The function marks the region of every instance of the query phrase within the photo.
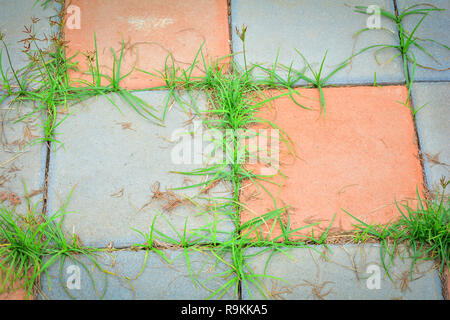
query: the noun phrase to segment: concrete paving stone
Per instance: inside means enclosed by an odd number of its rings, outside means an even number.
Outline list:
[[[40,299],[68,299],[72,298],[84,300],[100,299],[104,293],[103,299],[127,300],[132,299],[145,300],[149,299],[174,300],[182,299],[191,300],[203,300],[207,298],[216,290],[226,283],[228,279],[224,277],[213,277],[226,270],[228,266],[220,262],[216,263],[216,259],[209,251],[188,251],[191,269],[191,273],[188,269],[183,249],[170,249],[162,251],[171,262],[170,265],[157,254],[153,252],[149,253],[147,264],[144,269],[145,251],[118,251],[110,253],[102,253],[97,259],[99,264],[114,275],[104,273],[84,256],[76,258],[86,265],[86,269],[77,261],[66,259],[60,272],[60,260],[49,268],[50,283],[45,275],[41,277],[41,288]],[[80,285],[79,290],[74,279],[77,274],[77,266],[80,271]],[[232,293],[227,292],[223,299],[233,299]],[[89,276],[86,270],[93,270]],[[192,280],[191,276],[196,279],[196,284]],[[96,286],[94,290],[94,282]]]
[[[449,103],[450,95],[449,91],[450,87],[450,83],[414,83],[412,94],[414,106],[417,109],[424,105],[426,105],[416,113],[416,123],[423,156],[425,173],[428,185],[432,191],[436,191],[440,184],[440,180],[443,176],[450,180],[450,142],[448,137],[450,136],[450,126]]]
[[[179,1],[175,0],[165,1],[149,0],[145,1],[135,0],[128,1],[112,0],[72,0],[70,5],[75,6],[80,13],[80,24],[78,28],[74,20],[65,26],[65,39],[68,43],[67,53],[70,57],[78,52],[83,53],[74,60],[80,62],[80,70],[84,71],[88,69],[87,59],[83,56],[95,51],[94,40],[94,32],[96,36],[100,63],[103,73],[111,74],[113,59],[110,48],[114,49],[119,57],[122,38],[125,43],[125,52],[122,67],[123,74],[129,72],[133,66],[157,74],[165,69],[166,58],[170,52],[175,60],[175,67],[188,68],[192,63],[203,42],[203,50],[206,60],[222,57],[230,53],[227,6],[227,0],[195,0]],[[139,89],[165,85],[164,81],[135,70],[130,76],[123,80],[121,85],[129,89]],[[92,79],[79,73],[70,73],[72,78]],[[201,76],[203,66],[194,69],[193,76]],[[70,20],[77,11],[70,11],[66,19]],[[170,59],[168,65],[172,67]]]
[[[283,279],[260,278],[265,289],[264,297],[252,284],[249,291],[243,290],[243,299],[260,299],[264,298],[275,299],[303,300],[310,299],[349,300],[353,299],[364,300],[395,300],[399,299],[426,300],[439,300],[443,299],[438,271],[433,261],[422,261],[415,264],[412,275],[410,274],[412,261],[404,247],[400,247],[389,270],[392,281],[388,277],[383,267],[380,252],[379,244],[368,244],[364,245],[331,245],[328,250],[321,246],[315,246],[307,248],[284,248],[284,251],[273,253],[270,249],[265,251],[261,248],[251,248],[246,251],[246,261],[250,269],[256,274],[265,274]],[[271,253],[272,258],[267,262]],[[386,257],[386,263],[390,260]]]
[[[312,111],[301,108],[286,96],[272,101],[271,107],[263,107],[257,116],[275,123],[290,139],[295,156],[290,153],[285,144],[280,142],[279,163],[279,174],[269,178],[270,182],[261,182],[271,196],[262,188],[250,182],[242,185],[240,197],[247,209],[242,212],[241,219],[242,223],[275,209],[272,195],[275,200],[278,209],[287,207],[281,218],[287,226],[288,216],[292,230],[316,223],[320,225],[303,229],[300,234],[310,234],[311,230],[322,231],[328,227],[336,213],[331,232],[352,231],[357,221],[345,213],[344,210],[366,223],[384,224],[401,216],[394,202],[416,206],[417,190],[421,193],[423,189],[423,171],[419,158],[413,119],[410,109],[401,104],[407,98],[407,88],[402,86],[362,87],[325,88],[324,93],[326,114],[321,114],[318,89],[297,89],[296,101],[306,107],[311,107]],[[259,163],[250,168],[257,174],[261,174],[264,164]],[[264,91],[269,97],[279,95],[280,91]],[[281,234],[277,224],[271,238]],[[270,229],[270,223],[262,229],[266,237]]]
[[[40,212],[43,198],[43,189],[47,149],[43,143],[32,145],[28,144],[34,139],[42,136],[42,129],[38,126],[42,123],[35,117],[30,117],[23,121],[15,122],[33,110],[31,103],[13,103],[9,97],[0,104],[1,134],[0,163],[0,200],[4,206],[10,210],[14,210],[18,214],[25,215],[29,212]],[[19,281],[14,284],[12,288],[6,289],[0,285],[0,300],[22,300],[27,299],[27,294],[23,286],[23,282]],[[0,283],[3,283],[5,274],[0,271]]]
[[[0,31],[4,36],[4,40],[8,48],[13,68],[17,71],[25,67],[30,63],[30,59],[24,51],[29,45],[32,52],[36,50],[35,45],[29,41],[21,41],[28,38],[28,34],[24,33],[25,28],[30,28],[35,35],[38,40],[36,42],[42,51],[49,47],[50,41],[48,40],[56,30],[56,26],[52,27],[49,21],[51,17],[53,21],[57,21],[56,16],[57,12],[53,3],[44,8],[41,4],[32,5],[36,2],[32,0],[1,0],[0,4],[2,8],[0,12]],[[4,71],[8,73],[10,79],[13,76],[6,53],[4,46],[1,44],[0,49],[2,52],[1,61]],[[32,19],[36,18],[40,20],[33,24]]]
[[[105,97],[93,98],[82,103],[71,107],[73,112],[58,129],[58,137],[64,144],[64,149],[60,147],[51,153],[49,196],[49,211],[52,215],[61,208],[73,190],[66,210],[71,213],[66,215],[63,226],[68,233],[76,232],[85,244],[101,247],[108,245],[111,240],[116,247],[127,246],[143,241],[143,237],[129,228],[135,228],[143,232],[148,232],[156,215],[158,216],[155,228],[173,237],[178,238],[165,219],[172,223],[178,232],[182,233],[187,219],[188,236],[200,228],[211,226],[217,220],[217,239],[225,240],[234,227],[229,216],[218,210],[214,210],[215,204],[221,204],[226,200],[215,200],[214,197],[231,198],[232,190],[229,184],[221,183],[212,188],[207,194],[201,194],[201,187],[173,191],[169,189],[191,185],[204,181],[204,177],[181,175],[172,171],[190,171],[204,167],[205,163],[195,163],[191,156],[192,164],[179,164],[172,156],[181,136],[199,130],[201,126],[195,129],[195,111],[184,105],[185,110],[177,103],[172,104],[166,116],[165,126],[158,125],[142,117],[117,96],[111,95],[123,113],[119,112]],[[167,91],[138,92],[136,95],[155,108],[161,115]],[[195,100],[197,110],[205,110],[207,106],[206,96],[196,93],[191,102],[187,94],[180,98],[192,106]],[[204,235],[211,235],[210,231],[198,232]]]
[[[35,114],[19,122],[24,116],[33,111],[33,107],[31,103],[24,103],[12,102],[9,97],[0,104],[1,127],[0,170],[0,200],[7,208],[12,209],[15,207],[15,211],[20,214],[26,214],[30,211],[35,210],[39,211],[42,205],[47,149],[44,143],[32,144],[34,140],[43,137],[43,132],[41,127],[42,123]]]
[[[416,47],[412,46],[412,52],[416,58],[418,64],[424,65],[426,68],[416,67],[414,80],[419,81],[450,81],[450,51],[441,45],[430,41],[422,41],[418,40],[417,43],[433,55],[435,59]],[[440,42],[448,47],[450,46],[450,36],[448,32],[450,24],[450,2],[447,0],[433,0],[424,2],[446,11],[441,11],[431,12],[424,20],[415,33],[416,36],[421,39],[431,39]],[[404,20],[403,25],[409,33],[413,30],[422,17],[422,15],[409,15]],[[405,9],[420,2],[412,0],[397,0],[397,4],[400,12]],[[410,74],[411,74],[413,63],[409,63]],[[420,6],[419,8],[432,8],[429,6]]]
[[[394,13],[392,0],[360,0],[342,1],[326,0],[322,1],[306,0],[255,0],[245,1],[231,0],[231,7],[233,36],[233,52],[242,52],[242,42],[235,33],[235,28],[241,29],[244,23],[248,28],[246,38],[247,62],[270,66],[275,62],[278,48],[280,49],[279,62],[287,67],[292,63],[294,69],[301,70],[306,67],[301,57],[294,50],[299,50],[317,71],[327,48],[328,52],[323,72],[324,77],[353,54],[366,47],[379,44],[398,44],[398,38],[395,33],[391,34],[385,31],[375,30],[361,33],[357,38],[352,37],[360,30],[366,28],[368,16],[354,11],[354,5],[376,5]],[[397,58],[388,64],[379,65],[374,58],[374,48],[354,58],[352,64],[341,70],[329,79],[328,84],[370,84],[374,82],[375,71],[377,83],[399,83],[404,81],[401,59]],[[384,50],[379,55],[380,62],[386,62],[396,53],[395,49]],[[380,27],[395,30],[395,25],[383,19]],[[243,55],[234,56],[239,65],[243,67]],[[302,80],[298,84],[305,84]]]

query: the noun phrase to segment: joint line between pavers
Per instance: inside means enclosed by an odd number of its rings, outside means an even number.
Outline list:
[[[48,199],[49,179],[49,169],[50,165],[51,147],[51,142],[47,140],[45,144],[46,148],[46,152],[45,167],[44,175],[43,194],[43,203],[41,215],[45,217],[47,215],[48,205]]]
[[[323,87],[321,88],[331,88],[352,87],[373,87],[373,82],[369,82],[365,83],[364,82],[360,82],[358,83],[328,83]],[[394,82],[396,81],[392,82],[384,82],[378,83],[376,84],[382,87],[385,86],[403,86],[405,85],[405,81],[400,81]],[[298,84],[296,83],[291,86],[292,89],[302,89],[315,88],[313,85],[309,84]],[[260,85],[259,87],[264,87],[264,85]],[[430,81],[423,81],[426,82],[432,82]],[[439,81],[434,81],[437,82]],[[445,81],[440,81],[443,82]]]

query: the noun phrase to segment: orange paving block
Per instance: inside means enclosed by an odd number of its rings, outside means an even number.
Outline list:
[[[11,284],[11,281],[13,281],[13,276],[10,275],[8,281],[5,281],[6,271],[0,270],[0,300],[28,300],[28,299],[32,300],[34,298],[31,296],[27,297],[27,293],[24,287],[24,280],[18,280]],[[31,276],[31,272],[30,270],[29,276]],[[6,284],[3,286],[3,282]]]
[[[9,292],[7,292],[0,294],[0,300],[27,300],[27,294],[25,290],[23,289],[16,289],[18,290],[13,290]]]
[[[222,57],[230,53],[229,42],[227,0],[186,0],[182,1],[172,0],[159,1],[155,0],[130,0],[126,1],[116,0],[73,0],[68,3],[65,28],[65,39],[68,43],[67,56],[70,57],[78,52],[82,53],[75,57],[74,61],[79,62],[80,71],[88,71],[88,57],[95,57],[94,32],[96,35],[99,59],[102,72],[111,76],[113,63],[113,55],[110,48],[114,49],[119,58],[122,39],[126,43],[121,75],[127,74],[134,66],[149,72],[163,71],[167,55],[171,52],[178,67],[189,68],[203,42],[203,50],[207,60]],[[123,80],[120,86],[129,89],[139,89],[158,86],[165,84],[162,80],[154,78],[144,73],[134,70],[131,75]],[[71,79],[80,78],[91,81],[92,77],[76,72],[70,72]],[[202,63],[195,70],[193,75],[197,76],[202,74]]]
[[[290,219],[291,229],[299,228],[314,222],[321,222],[320,226],[314,228],[318,231],[323,230],[330,224],[335,213],[336,219],[331,232],[351,230],[356,221],[345,213],[343,209],[362,220],[371,223],[385,223],[400,216],[394,202],[405,203],[407,199],[415,207],[416,187],[421,193],[423,186],[422,166],[419,159],[413,120],[410,110],[398,102],[405,102],[408,90],[402,86],[387,86],[385,87],[348,87],[323,89],[326,103],[326,116],[319,116],[320,105],[318,89],[297,89],[302,96],[295,99],[302,105],[310,107],[313,111],[305,110],[294,104],[289,97],[283,97],[273,101],[271,108],[265,107],[261,109],[258,116],[272,121],[287,133],[292,141],[295,151],[296,157],[289,154],[284,144],[280,141],[280,170],[284,175],[279,174],[270,180],[280,183],[281,187],[267,182],[261,182],[275,198],[278,208],[289,206],[287,213]],[[243,184],[239,199],[248,206],[242,214],[242,223],[275,208],[272,198],[260,187],[249,182]],[[262,166],[259,164],[249,167],[257,173]],[[281,234],[278,223],[272,237]],[[281,217],[284,224],[288,217],[285,212]],[[262,230],[267,234],[268,228],[273,224],[269,223]],[[272,91],[267,91],[268,96],[280,93]],[[309,234],[311,229],[300,233]]]

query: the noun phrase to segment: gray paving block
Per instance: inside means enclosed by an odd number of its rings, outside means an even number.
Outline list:
[[[432,41],[423,41],[419,40],[416,42],[434,56],[435,60],[417,47],[412,46],[412,52],[415,56],[418,63],[428,67],[444,71],[439,71],[427,68],[416,67],[414,79],[417,81],[450,81],[450,50]],[[438,8],[445,9],[445,11],[441,11],[431,12],[424,20],[415,33],[416,36],[421,39],[430,39],[441,42],[448,47],[450,46],[450,36],[448,31],[450,26],[450,2],[447,0],[432,0],[424,2],[433,5]],[[422,17],[422,15],[409,15],[404,19],[403,24],[407,31],[411,32],[415,27]],[[398,7],[400,11],[422,2],[413,0],[397,0]],[[430,8],[432,7],[423,5],[417,8]],[[413,63],[409,63],[410,73],[411,73]]]
[[[30,49],[29,53],[33,54],[36,50],[35,44],[30,41],[21,41],[30,37],[24,31],[26,27],[31,29],[37,40],[36,42],[43,51],[51,45],[49,40],[54,32],[57,30],[57,26],[50,26],[49,17],[56,21],[56,10],[53,2],[44,8],[41,4],[36,4],[33,8],[34,0],[0,0],[0,31],[9,51],[11,62],[14,70],[18,71],[26,66],[31,62],[25,51],[29,45]],[[3,43],[0,43],[0,49],[2,52],[1,60],[4,72],[8,72],[9,77],[12,81],[12,85],[17,84],[12,78],[13,76]],[[31,18],[40,20],[33,23]]]
[[[231,197],[231,185],[224,183],[219,184],[203,195],[200,187],[181,190],[174,190],[172,194],[165,192],[171,189],[195,184],[205,180],[202,176],[186,176],[173,171],[189,171],[204,167],[203,163],[193,164],[176,164],[172,156],[178,138],[200,128],[194,129],[195,122],[188,121],[196,113],[185,104],[184,109],[175,102],[167,113],[165,127],[157,125],[142,117],[117,96],[110,95],[122,112],[118,111],[105,97],[97,97],[71,107],[72,114],[66,119],[58,129],[57,136],[64,145],[51,153],[49,192],[49,213],[53,214],[63,207],[68,198],[67,212],[62,226],[70,234],[75,231],[85,244],[101,247],[113,243],[115,247],[129,246],[137,242],[142,242],[143,238],[131,228],[148,233],[156,216],[155,229],[173,237],[179,238],[169,225],[168,220],[182,236],[186,220],[188,235],[198,239],[194,232],[207,236],[211,235],[211,229],[217,231],[217,239],[224,240],[234,228],[231,218],[222,211],[215,208],[226,200],[212,199],[218,197],[227,198]],[[161,115],[167,92],[163,91],[137,93],[139,97],[156,108]],[[205,109],[207,104],[205,95],[198,95],[195,99],[198,109]],[[182,98],[187,103],[194,105],[186,95]],[[218,228],[212,228],[215,220]],[[158,196],[158,191],[165,193]],[[201,241],[210,242],[206,238]]]
[[[414,83],[412,93],[414,107],[417,109],[424,105],[426,106],[416,113],[416,124],[422,152],[424,160],[424,166],[427,182],[430,188],[435,191],[440,184],[440,180],[442,176],[446,177],[450,180],[450,115],[449,111],[450,89],[450,83]]]
[[[215,257],[209,252],[188,251],[191,271],[187,268],[185,255],[182,249],[172,249],[163,251],[170,264],[155,252],[150,252],[144,269],[145,251],[121,251],[110,253],[104,253],[96,258],[101,267],[110,273],[102,272],[99,267],[94,267],[94,263],[85,257],[76,257],[80,262],[74,260],[66,259],[61,270],[59,260],[49,268],[49,278],[41,275],[41,292],[38,298],[58,300],[67,299],[111,299],[124,300],[137,299],[141,300],[168,299],[174,300],[181,299],[195,300],[206,299],[229,280],[225,277],[215,277],[221,272],[228,270],[226,265],[216,261]],[[222,298],[227,299],[233,299],[232,293],[228,292]],[[79,287],[75,277],[79,274]],[[89,275],[84,267],[91,271]]]
[[[34,140],[43,137],[43,132],[40,126],[42,124],[40,119],[34,115],[20,121],[24,116],[33,111],[33,105],[30,103],[13,103],[9,97],[0,104],[1,127],[0,170],[0,198],[2,203],[9,208],[15,208],[17,213],[25,214],[30,210],[40,210],[43,197],[43,189],[47,149],[44,143],[40,143],[34,144]]]
[[[393,282],[386,275],[381,262],[379,244],[366,244],[365,246],[357,245],[329,246],[329,250],[325,251],[323,246],[316,246],[309,248],[288,249],[283,252],[275,252],[269,261],[268,259],[272,252],[259,248],[248,249],[245,255],[250,268],[257,274],[265,274],[279,278],[261,278],[266,298],[277,299],[329,299],[333,300],[344,299],[442,299],[442,293],[439,275],[432,261],[420,262],[415,265],[411,280],[410,268],[411,262],[405,249],[401,247],[389,269]],[[250,286],[251,296],[248,290],[243,289],[243,299],[253,298],[260,299],[264,297],[254,286]]]
[[[328,52],[323,74],[326,75],[338,65],[353,54],[370,45],[385,44],[398,44],[398,38],[395,33],[378,30],[372,30],[361,33],[357,38],[352,37],[360,30],[366,28],[368,15],[354,12],[354,5],[375,5],[393,12],[393,3],[389,0],[358,0],[344,1],[325,0],[321,1],[309,0],[298,1],[294,0],[253,0],[245,1],[231,0],[231,7],[233,34],[233,52],[242,52],[242,43],[235,31],[236,27],[240,29],[244,23],[248,28],[246,38],[247,59],[248,63],[256,63],[270,66],[275,62],[278,48],[280,48],[279,63],[289,66],[293,61],[293,68],[300,70],[304,68],[303,60],[293,49],[298,49],[318,71],[327,48]],[[378,83],[396,83],[404,81],[401,59],[397,58],[388,64],[379,65],[374,58],[374,48],[354,58],[352,64],[336,73],[327,83],[334,84],[373,84],[375,71]],[[393,49],[380,52],[379,57],[380,62],[385,62],[398,52]],[[381,18],[381,27],[395,30],[395,25],[387,20]],[[239,54],[235,58],[239,65],[243,67],[243,55]]]

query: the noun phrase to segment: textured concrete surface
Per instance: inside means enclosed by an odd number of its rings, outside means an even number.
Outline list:
[[[449,111],[450,87],[450,83],[414,83],[412,95],[414,107],[417,109],[424,105],[426,106],[416,113],[416,124],[422,152],[427,182],[430,188],[435,191],[440,184],[440,180],[443,176],[450,180],[450,116]]]
[[[100,64],[103,73],[111,74],[113,58],[110,48],[113,48],[119,58],[122,38],[125,43],[125,51],[122,66],[122,74],[129,72],[134,66],[157,75],[165,69],[166,59],[169,54],[173,55],[175,67],[188,68],[194,61],[195,57],[203,42],[203,52],[207,62],[211,59],[222,57],[230,53],[228,25],[227,0],[208,1],[210,0],[165,1],[147,0],[148,1],[133,0],[125,2],[118,0],[93,0],[89,1],[73,0],[70,4],[78,7],[81,14],[80,29],[66,25],[65,34],[68,45],[68,56],[80,52],[87,54],[94,51],[94,32],[96,35]],[[122,86],[131,89],[139,89],[164,85],[162,80],[134,70],[131,75],[122,81]],[[81,55],[75,59],[80,62],[81,70],[87,70],[87,59]],[[194,77],[202,74],[203,67],[199,56],[200,65],[193,72]],[[167,68],[172,68],[172,62],[169,58],[167,62]],[[80,74],[72,73],[72,79],[82,76]]]
[[[1,0],[0,3],[2,9],[0,12],[0,31],[3,35],[4,40],[8,48],[13,68],[17,71],[23,68],[29,64],[30,60],[27,55],[23,51],[31,48],[30,54],[36,51],[35,45],[30,41],[25,39],[30,38],[25,32],[25,27],[33,32],[30,32],[36,36],[36,42],[42,50],[49,46],[47,39],[51,38],[52,34],[56,29],[50,25],[49,18],[53,17],[52,20],[56,22],[56,11],[52,3],[45,9],[39,4],[33,7],[35,1],[25,0]],[[4,71],[8,71],[9,77],[13,77],[4,46],[0,43],[0,49],[2,52],[1,60]],[[32,19],[36,18],[40,20],[33,23]]]
[[[415,36],[418,37],[417,44],[421,46],[434,56],[432,57],[413,45],[411,50],[417,59],[417,63],[427,68],[416,67],[414,79],[417,81],[450,81],[450,50],[432,41],[421,40],[424,39],[431,39],[437,41],[449,47],[450,45],[450,36],[448,31],[450,23],[450,2],[447,0],[432,0],[424,2],[438,8],[445,9],[445,11],[439,11],[431,12],[423,21],[415,33]],[[422,15],[409,15],[404,20],[403,24],[407,31],[411,32],[415,27],[422,17]],[[420,2],[413,0],[397,0],[397,2],[400,12],[405,9]],[[422,6],[415,8],[431,8],[431,6]],[[413,65],[410,62],[409,67],[411,73]]]
[[[280,186],[271,183],[261,182],[275,199],[279,209],[288,206],[287,213],[290,219],[291,230],[319,222],[317,229],[326,230],[336,213],[336,218],[332,227],[333,232],[353,229],[353,224],[359,223],[343,211],[344,210],[363,221],[371,223],[386,223],[401,216],[394,202],[405,203],[409,200],[413,207],[417,198],[416,187],[421,193],[423,181],[422,167],[419,159],[413,120],[410,109],[400,103],[406,101],[407,91],[404,86],[386,86],[381,88],[377,87],[359,87],[325,88],[324,95],[326,106],[326,114],[319,115],[320,106],[318,89],[296,89],[301,96],[294,96],[297,102],[313,109],[312,111],[302,109],[288,97],[283,97],[273,101],[271,108],[264,107],[257,116],[270,120],[285,131],[291,140],[296,157],[292,156],[284,144],[280,143],[280,174],[273,178],[271,182],[277,182]],[[275,209],[272,198],[260,187],[248,183],[242,186],[241,199],[248,207],[241,217],[243,222]],[[282,214],[283,224],[287,224],[287,216]],[[269,95],[280,94],[275,91],[265,91]],[[301,232],[309,234],[311,229],[307,228]],[[279,229],[275,229],[273,236],[279,235]],[[263,231],[267,234],[270,229],[265,227]]]
[[[224,239],[229,235],[221,232],[230,232],[234,227],[229,217],[214,209],[214,201],[211,197],[231,197],[231,186],[223,184],[217,185],[206,194],[201,194],[200,188],[170,191],[171,188],[181,187],[199,183],[202,177],[185,176],[172,171],[190,171],[204,166],[204,164],[176,164],[171,156],[180,135],[196,130],[193,123],[188,119],[194,119],[195,112],[185,104],[185,112],[179,104],[174,103],[168,112],[164,126],[157,125],[143,118],[116,96],[110,96],[121,110],[122,114],[104,97],[93,98],[80,105],[72,107],[73,113],[58,129],[58,137],[64,144],[65,149],[61,148],[51,154],[49,201],[49,212],[53,214],[62,206],[72,192],[66,211],[71,212],[65,217],[64,226],[67,232],[78,234],[85,244],[103,247],[113,242],[116,247],[130,245],[136,242],[142,242],[142,237],[129,228],[135,228],[143,232],[148,232],[156,215],[158,216],[155,228],[173,237],[179,238],[170,227],[168,221],[182,234],[187,219],[188,237],[198,228],[208,228],[200,234],[208,235],[212,232],[208,229],[217,220],[217,239]],[[158,115],[162,114],[166,92],[139,92],[139,97],[155,108]],[[198,109],[206,109],[206,99],[202,94],[195,98]],[[184,102],[194,104],[185,96]]]
[[[246,253],[248,266],[256,274],[266,274],[280,278],[284,281],[261,277],[266,298],[277,299],[328,299],[332,300],[339,299],[383,300],[398,299],[442,299],[441,285],[438,272],[431,261],[416,263],[411,276],[411,260],[404,248],[400,249],[389,269],[393,282],[387,277],[381,262],[379,245],[370,244],[363,246],[355,245],[329,246],[330,249],[325,251],[324,247],[319,246],[308,248],[291,249],[274,253],[266,266],[271,251],[267,251],[260,254],[261,248],[249,248]],[[247,290],[243,290],[243,298],[247,299],[251,298],[260,299],[264,297],[251,285],[252,297]],[[384,260],[388,263],[388,257]]]
[[[49,271],[50,277],[50,284],[46,276],[41,278],[41,290],[40,299],[101,299],[116,299],[120,300],[127,299],[156,299],[167,300],[184,299],[189,300],[206,299],[230,279],[215,276],[222,272],[227,270],[228,266],[220,262],[216,263],[216,259],[210,252],[188,251],[191,271],[187,268],[185,255],[183,250],[163,250],[164,254],[169,260],[170,264],[161,258],[158,254],[151,252],[148,257],[146,266],[144,268],[145,252],[123,251],[102,254],[96,259],[102,268],[106,269],[108,273],[103,272],[85,257],[77,257],[78,260],[85,264],[85,269],[79,262],[67,259],[61,270],[59,261],[52,265]],[[80,283],[79,290],[74,277],[78,274],[77,268],[78,266]],[[232,293],[226,293],[224,299],[233,299]],[[85,270],[93,270],[90,275]]]
[[[21,121],[18,121],[33,110],[31,103],[11,103],[11,99],[7,99],[0,105],[1,129],[0,164],[0,201],[6,206],[11,209],[15,207],[16,213],[25,214],[29,211],[34,209],[35,204],[38,211],[41,207],[45,172],[46,148],[44,144],[40,143],[32,145],[34,140],[43,136],[43,130],[38,126],[42,125],[41,120],[37,119],[36,114]]]
[[[354,5],[376,5],[389,11],[393,12],[392,1],[388,0],[360,0],[342,1],[326,0],[322,1],[308,0],[299,1],[295,0],[257,0],[243,1],[231,0],[231,7],[233,36],[233,52],[242,52],[242,42],[234,32],[236,27],[240,29],[244,23],[248,28],[246,38],[247,62],[252,63],[271,65],[275,62],[278,47],[280,50],[279,63],[289,66],[292,62],[295,69],[302,70],[305,66],[303,60],[293,49],[299,50],[317,71],[327,48],[328,53],[323,72],[324,77],[351,55],[368,46],[380,44],[398,44],[397,36],[384,31],[376,30],[361,33],[358,37],[352,37],[360,30],[366,28],[367,15],[354,12]],[[334,84],[373,83],[375,71],[378,83],[390,83],[403,81],[401,60],[397,58],[388,64],[378,65],[374,57],[373,49],[354,58],[353,63],[330,78],[329,82]],[[379,54],[380,62],[386,62],[395,54],[396,50],[385,50]],[[383,21],[382,27],[394,30],[394,24]],[[243,66],[243,54],[235,56],[239,65]]]

